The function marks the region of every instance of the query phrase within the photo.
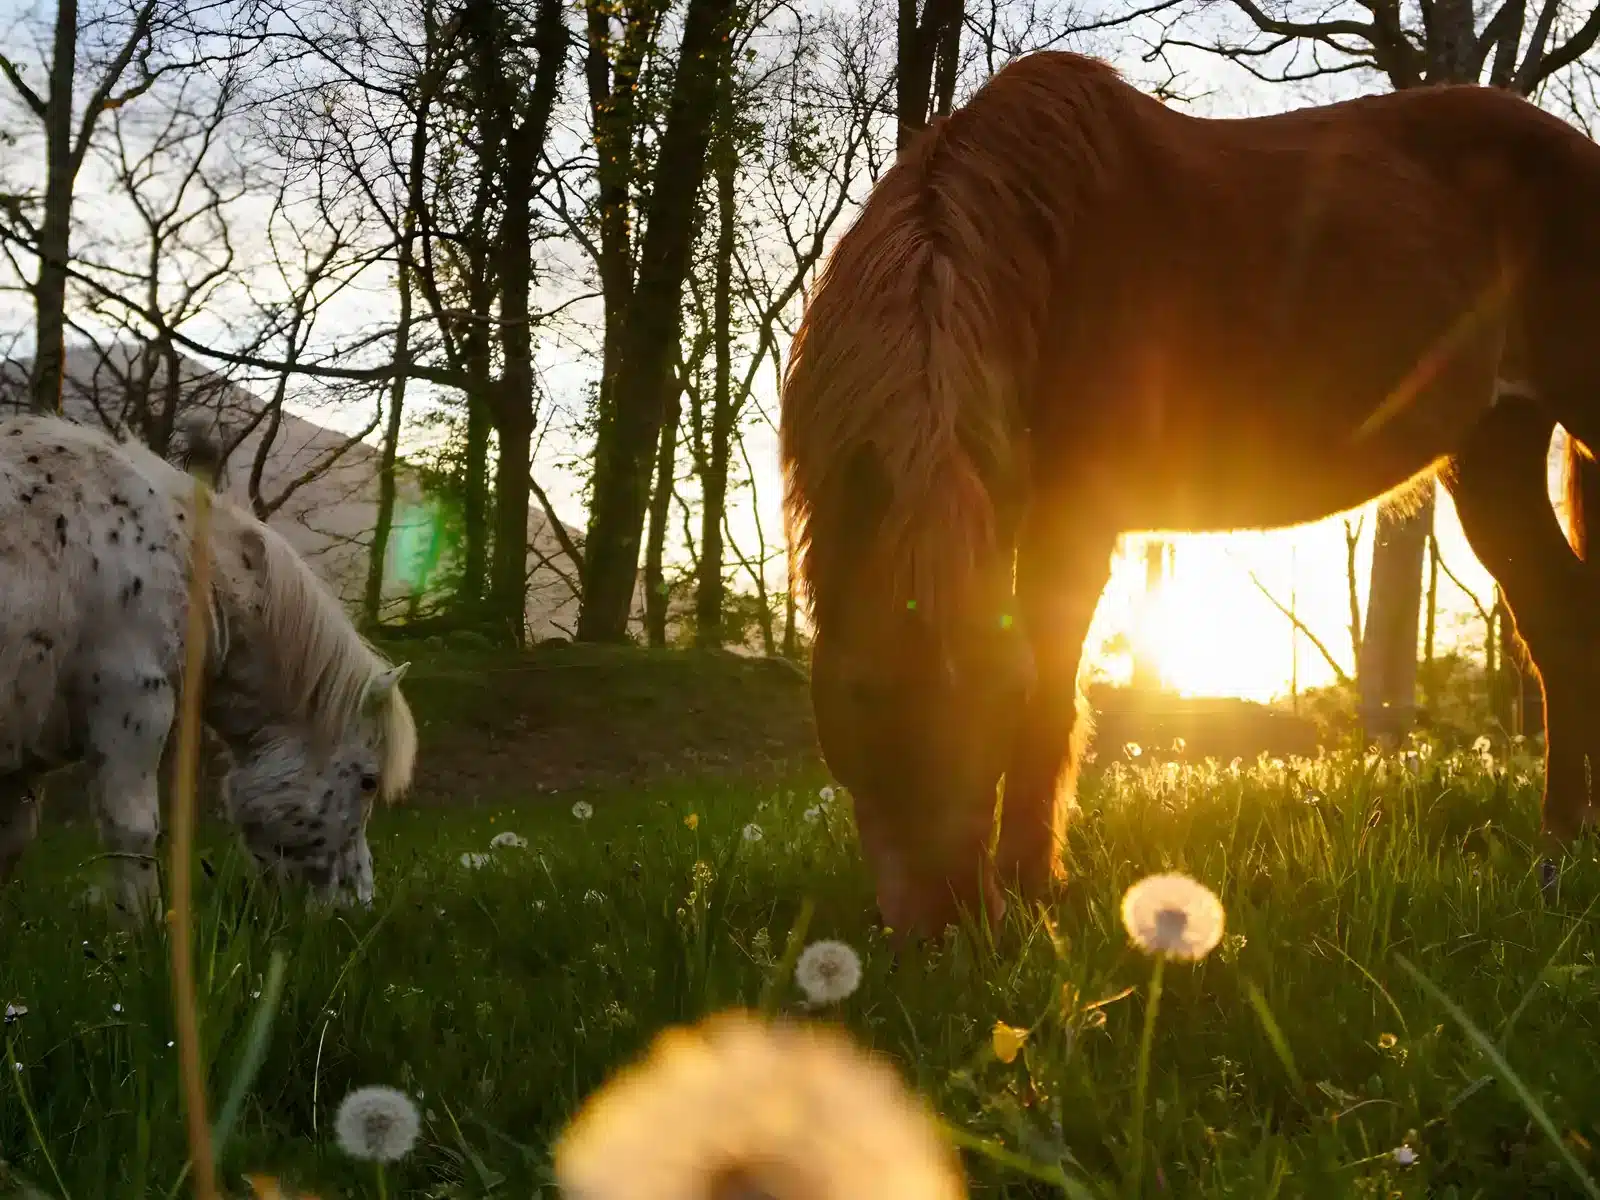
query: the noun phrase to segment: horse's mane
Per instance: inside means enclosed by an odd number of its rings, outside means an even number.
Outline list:
[[[371,684],[391,664],[358,632],[340,601],[326,588],[282,535],[226,497],[216,496],[214,529],[221,549],[231,540],[234,555],[242,555],[241,534],[260,544],[265,560],[243,574],[258,583],[256,620],[260,621],[264,638],[263,653],[268,656],[281,697],[314,734],[331,742],[341,737],[360,716]],[[387,799],[409,788],[417,749],[414,718],[398,687],[392,690],[381,714],[383,757],[379,775]]]
[[[1049,53],[1021,58],[994,77],[963,110],[933,124],[886,173],[828,259],[793,342],[783,390],[780,448],[785,474],[786,513],[808,604],[815,611],[819,590],[828,590],[841,540],[858,537],[862,522],[881,517],[872,553],[890,569],[895,589],[929,610],[960,603],[978,565],[1002,547],[997,492],[1018,486],[1024,463],[1020,401],[1048,344],[1044,322],[1078,198],[1099,181],[1118,92],[1132,92],[1109,65],[1076,55]],[[865,453],[888,493],[881,513],[862,512],[858,469]]]
[[[343,737],[360,715],[373,681],[392,665],[357,630],[339,600],[326,588],[283,536],[228,497],[212,490],[212,548],[218,563],[217,581],[222,587],[252,589],[255,594],[233,598],[262,628],[262,652],[269,666],[267,685],[276,689],[281,702],[318,737],[331,743]],[[392,798],[410,787],[417,745],[414,717],[397,686],[383,705],[381,780],[385,798]],[[148,479],[186,507],[193,496],[194,480],[134,439],[125,439],[120,447]],[[252,545],[259,545],[260,563],[250,556]]]

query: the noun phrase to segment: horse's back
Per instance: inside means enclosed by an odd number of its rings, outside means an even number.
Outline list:
[[[141,454],[92,429],[54,417],[24,416],[0,420],[0,774],[33,759],[51,759],[64,752],[70,695],[90,689],[96,679],[130,672],[167,673],[184,579],[180,511],[164,482]]]

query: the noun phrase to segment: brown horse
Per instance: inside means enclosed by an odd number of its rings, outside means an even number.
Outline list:
[[[1564,122],[1503,91],[1467,86],[1400,92],[1262,118],[1209,120],[1178,113],[1126,84],[1108,64],[1062,52],[1018,59],[900,156],[834,250],[793,345],[783,392],[781,440],[788,506],[815,629],[812,691],[819,735],[830,769],[849,787],[885,921],[900,929],[939,927],[962,901],[1000,906],[1002,880],[1035,895],[1059,872],[1062,822],[1087,724],[1078,711],[1077,666],[1119,532],[1281,527],[1316,520],[1443,474],[1473,549],[1499,581],[1544,682],[1548,749],[1544,828],[1558,846],[1594,817],[1587,763],[1600,763],[1600,728],[1586,701],[1600,686],[1600,578],[1583,559],[1581,513],[1600,499],[1591,447],[1600,436],[1600,149]],[[1577,533],[1569,545],[1547,496],[1546,454],[1557,421],[1575,436],[1568,476]],[[1002,775],[998,852],[988,854]]]

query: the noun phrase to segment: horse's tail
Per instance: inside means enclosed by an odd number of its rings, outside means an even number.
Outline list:
[[[1569,432],[1564,430],[1563,495],[1568,540],[1576,554],[1587,562],[1589,558],[1588,544],[1589,540],[1588,529],[1589,507],[1600,504],[1600,467],[1591,451]]]

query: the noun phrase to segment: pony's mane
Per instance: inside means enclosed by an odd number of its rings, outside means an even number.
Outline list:
[[[233,598],[261,627],[262,652],[270,668],[267,682],[285,708],[317,737],[331,743],[343,737],[362,712],[371,684],[392,665],[359,633],[338,599],[327,589],[282,535],[225,495],[209,489],[212,508],[211,534],[219,587],[252,589],[254,595]],[[392,689],[381,713],[381,780],[385,798],[393,798],[409,788],[417,749],[414,718],[398,687]],[[194,495],[195,480],[136,440],[124,438],[120,447],[150,481],[187,507]],[[259,543],[262,562],[251,560],[248,543]]]
[[[258,619],[264,638],[263,651],[274,669],[274,684],[291,710],[316,736],[331,742],[340,738],[360,716],[373,681],[392,665],[359,633],[341,603],[318,578],[282,535],[224,496],[216,496],[214,529],[219,542],[234,541],[233,554],[241,554],[240,535],[248,531],[261,545],[266,560],[244,575],[257,582]],[[386,799],[400,794],[410,786],[416,751],[416,728],[409,708],[397,686],[383,706],[381,779]]]
[[[1024,466],[1021,402],[1050,336],[1043,325],[1078,197],[1100,177],[1115,89],[1131,91],[1110,66],[1075,54],[1043,53],[1019,59],[994,77],[966,107],[928,129],[880,180],[857,218],[830,255],[793,342],[783,390],[780,450],[784,468],[786,516],[810,610],[836,571],[848,578],[848,567],[832,562],[869,516],[881,517],[872,556],[888,568],[896,592],[935,612],[960,606],[978,565],[1004,548],[996,491],[1018,486]],[[883,513],[863,514],[855,470],[865,453],[888,492]]]

